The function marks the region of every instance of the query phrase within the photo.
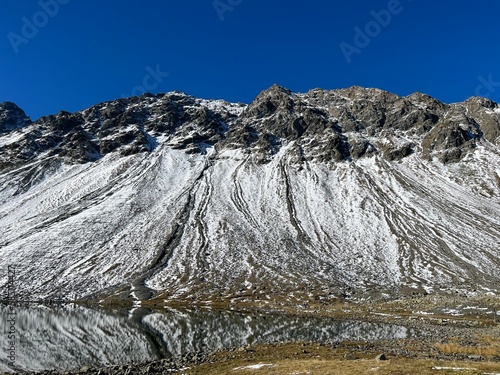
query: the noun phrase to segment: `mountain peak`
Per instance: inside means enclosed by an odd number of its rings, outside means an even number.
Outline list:
[[[284,87],[277,84],[273,84],[272,86],[267,89],[262,91],[257,97],[258,98],[264,96],[268,96],[283,95],[292,95],[293,93],[292,91]]]
[[[25,112],[14,103],[8,101],[0,103],[0,133],[5,133],[23,127],[31,123],[30,117],[26,116]]]

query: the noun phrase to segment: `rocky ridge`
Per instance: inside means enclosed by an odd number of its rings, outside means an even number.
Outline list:
[[[489,99],[474,97],[464,102],[448,105],[424,94],[416,93],[404,98],[381,90],[356,87],[330,91],[315,89],[303,94],[297,94],[276,85],[259,94],[250,105],[202,100],[177,92],[121,99],[96,105],[85,110],[73,113],[62,111],[57,114],[43,117],[32,123],[15,104],[6,102],[0,105],[0,132],[19,131],[16,142],[1,144],[0,159],[4,168],[31,160],[41,155],[45,157],[57,156],[68,162],[88,162],[97,160],[112,152],[127,155],[151,151],[161,143],[191,153],[203,153],[207,146],[215,146],[219,149],[230,148],[242,148],[254,155],[257,162],[268,162],[285,144],[294,143],[291,150],[297,163],[305,161],[337,162],[378,155],[390,160],[399,160],[416,152],[424,158],[438,157],[443,163],[458,162],[481,141],[486,141],[496,146],[500,145],[500,106]]]

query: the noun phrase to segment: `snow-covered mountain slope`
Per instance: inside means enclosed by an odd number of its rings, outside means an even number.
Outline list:
[[[226,298],[245,293],[260,299],[278,293],[345,293],[354,291],[395,295],[417,291],[500,291],[500,106],[486,99],[472,98],[463,103],[448,105],[422,94],[401,97],[375,89],[314,90],[298,95],[276,85],[260,94],[250,105],[204,100],[177,93],[149,95],[100,104],[80,112],[45,117],[0,135],[0,246],[1,286],[7,283],[7,265],[16,265],[17,291],[22,298],[39,299],[61,296],[68,298],[116,295],[125,298]]]

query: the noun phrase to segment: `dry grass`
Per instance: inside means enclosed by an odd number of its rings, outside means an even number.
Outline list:
[[[386,361],[378,361],[374,359],[377,353],[373,351],[353,351],[355,347],[334,348],[312,344],[306,346],[299,344],[285,344],[277,346],[267,345],[256,346],[250,350],[220,353],[214,357],[213,362],[190,368],[182,373],[189,375],[217,375],[221,374],[244,375],[272,374],[277,375],[301,375],[312,374],[330,375],[391,374],[420,374],[424,375],[459,374],[469,374],[500,373],[500,362],[475,362],[432,360],[421,358],[417,359],[392,356]],[[344,355],[349,352],[355,354],[358,359],[354,360],[345,360]],[[466,369],[458,372],[450,370],[445,368],[457,368]],[[261,365],[261,367],[249,367],[249,366]]]
[[[280,360],[272,362],[243,362],[239,361],[204,365],[189,370],[184,374],[209,375],[221,374],[244,375],[268,374],[279,375],[297,375],[301,374],[320,375],[349,375],[372,374],[382,375],[389,374],[419,374],[424,375],[459,374],[479,374],[496,372],[500,371],[500,364],[488,363],[451,362],[424,360],[415,360],[403,358],[394,358],[388,361],[380,361],[363,359],[350,361],[337,359],[331,360],[314,359],[310,360]],[[256,369],[246,367],[257,364],[271,365]],[[445,369],[435,369],[436,367],[465,369],[460,371]]]
[[[458,339],[451,340],[447,343],[442,344],[438,343],[434,345],[441,353],[446,354],[478,355],[487,358],[500,357],[500,342],[490,337],[485,336],[478,338],[477,345],[473,346],[465,346],[460,344]]]

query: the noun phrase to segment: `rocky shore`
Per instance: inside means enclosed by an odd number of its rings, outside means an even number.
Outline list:
[[[164,359],[145,363],[134,363],[98,368],[83,367],[73,371],[47,371],[36,373],[43,375],[69,375],[73,374],[100,375],[110,375],[127,374],[131,375],[156,374],[189,373],[198,366],[210,364],[216,365],[238,360],[257,362],[263,358],[267,359],[271,358],[275,361],[288,359],[301,360],[315,360],[319,358],[326,360],[342,360],[403,358],[417,360],[484,362],[500,362],[500,352],[493,353],[486,351],[487,355],[481,355],[480,347],[484,347],[486,337],[490,342],[500,342],[500,325],[478,326],[472,323],[468,325],[464,322],[455,325],[448,320],[437,322],[433,320],[416,318],[395,321],[390,315],[379,316],[377,321],[404,326],[408,331],[408,339],[383,340],[368,342],[335,341],[318,343],[310,342],[288,343],[281,342],[264,344],[253,347],[231,348],[211,353],[189,353],[177,358]],[[459,352],[449,352],[441,350],[439,346],[450,342],[461,348],[478,348],[473,353]]]

